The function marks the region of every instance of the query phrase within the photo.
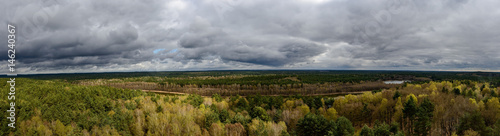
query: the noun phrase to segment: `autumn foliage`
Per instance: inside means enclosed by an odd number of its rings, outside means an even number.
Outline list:
[[[499,88],[483,82],[465,81],[447,81],[410,84],[372,92],[368,91],[358,95],[332,96],[267,96],[263,95],[233,96],[225,96],[217,94],[206,97],[197,94],[183,95],[163,95],[152,93],[146,93],[139,90],[123,89],[99,85],[95,86],[78,85],[58,80],[40,80],[20,78],[17,87],[20,91],[16,95],[18,128],[11,130],[4,124],[1,128],[0,135],[194,135],[233,136],[250,135],[254,136],[267,135],[277,136],[286,135],[403,135],[465,135],[469,134],[490,135],[500,135],[500,102],[498,98]],[[6,79],[2,79],[2,91],[0,97],[5,97],[7,88]],[[1,111],[5,111],[9,106],[4,98],[0,102]],[[0,122],[6,124],[7,120],[1,117]],[[317,86],[323,87],[322,83]]]

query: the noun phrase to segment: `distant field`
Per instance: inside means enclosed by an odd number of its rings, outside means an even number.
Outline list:
[[[338,82],[352,82],[380,80],[399,80],[404,79],[424,81],[429,79],[434,81],[453,80],[466,80],[477,81],[500,82],[500,73],[496,72],[453,72],[431,71],[362,71],[340,70],[286,70],[282,71],[276,70],[258,70],[256,71],[183,71],[161,72],[125,72],[103,73],[85,73],[63,74],[48,74],[26,75],[20,75],[18,76],[23,77],[46,80],[60,79],[70,81],[74,81],[88,79],[116,79],[144,77],[163,77],[182,79],[189,79],[194,78],[198,79],[209,78],[217,79],[219,77],[225,77],[232,76],[235,78],[243,78],[243,80],[255,78],[259,76],[263,76],[275,78],[290,76],[300,78],[302,82],[309,83]],[[186,83],[184,84],[199,82],[199,81],[185,81],[179,80],[179,84]],[[155,82],[153,78],[142,78],[148,82]],[[260,82],[266,82],[270,81],[275,82],[273,79],[266,79]],[[281,82],[285,84],[289,82]],[[208,83],[208,81],[203,83]]]
[[[100,73],[78,74],[60,74],[38,75],[25,75],[25,77],[30,78],[46,80],[61,80],[75,84],[88,85],[102,85],[120,88],[161,91],[169,92],[195,94],[210,96],[216,93],[224,96],[239,95],[293,95],[297,94],[306,95],[329,94],[343,92],[372,91],[377,90],[400,86],[401,85],[386,85],[381,81],[392,80],[408,80],[414,83],[422,83],[432,81],[440,81],[463,80],[488,82],[494,85],[500,85],[500,73],[466,72],[439,72],[405,71],[330,71],[326,70],[320,71],[308,71],[305,70],[301,71],[202,71],[180,72],[142,72],[120,73]]]

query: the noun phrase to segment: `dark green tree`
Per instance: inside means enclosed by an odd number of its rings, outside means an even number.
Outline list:
[[[170,100],[172,102],[176,102],[174,101],[179,100],[179,97],[177,96],[173,96]]]
[[[322,98],[318,96],[314,97],[305,97],[303,98],[303,102],[308,105],[311,109],[317,109],[322,106],[322,102],[321,100]]]
[[[361,112],[362,117],[364,121],[369,123],[370,125],[371,123],[371,119],[373,110],[369,108],[368,107],[368,103],[363,103],[363,108]]]
[[[213,112],[208,112],[210,113],[205,114],[205,122],[204,126],[206,129],[210,128],[211,124],[214,123],[218,122],[219,120],[219,115],[217,113]]]
[[[492,130],[493,128],[492,135],[500,135],[500,120],[496,121],[496,123],[491,127],[493,127]]]
[[[277,122],[282,119],[282,110],[281,109],[277,109],[275,113],[272,115],[270,115],[272,119],[272,120]]]
[[[460,93],[460,89],[456,88],[454,88],[453,91],[455,95],[460,95],[461,91]]]
[[[424,136],[428,135],[428,133],[431,127],[432,120],[434,108],[435,107],[433,103],[428,99],[426,98],[420,105],[416,114],[417,120],[414,125],[415,126],[414,129],[415,134]]]
[[[250,112],[250,116],[253,118],[260,118],[262,120],[266,121],[270,121],[271,119],[267,114],[266,110],[264,108],[257,106],[253,108],[252,109]]]
[[[326,107],[328,108],[332,107],[335,100],[334,98],[324,98],[324,102]]]
[[[475,96],[473,91],[469,89],[468,91],[467,89],[467,92],[465,96],[470,97],[471,97]]]
[[[195,107],[199,107],[203,102],[204,100],[202,99],[204,98],[199,95],[195,94],[190,94],[186,99],[187,102],[188,100],[188,103]]]
[[[213,98],[216,102],[220,102],[224,99],[217,93],[216,93],[212,95],[212,100]]]
[[[365,124],[361,130],[360,135],[361,136],[374,136],[374,133],[372,129],[366,125]]]
[[[309,113],[299,120],[297,126],[297,134],[300,136],[321,136],[328,135],[328,132],[334,132],[336,127],[336,125],[334,121],[330,121],[321,115],[317,115],[315,114]]]
[[[350,120],[345,117],[342,116],[337,119],[337,136],[349,136],[354,134],[354,128]]]
[[[163,107],[160,105],[158,105],[156,111],[157,112],[162,112],[163,111]]]
[[[229,118],[229,113],[226,109],[222,109],[219,113],[219,118],[221,122],[226,122]]]
[[[412,124],[414,119],[415,121],[415,115],[418,109],[418,108],[413,97],[409,97],[410,99],[405,102],[403,106],[403,117],[408,120],[406,121],[405,121],[408,126],[409,124],[409,133],[412,134],[413,127]]]
[[[394,100],[401,96],[401,93],[398,91],[397,90],[393,96],[393,100]]]
[[[170,101],[170,97],[166,96],[165,96],[163,100],[165,102],[169,102]]]
[[[390,130],[390,126],[384,122],[385,123],[380,123],[375,125],[374,130],[373,128],[374,134],[376,136],[387,136],[391,134]]]
[[[486,127],[484,119],[478,111],[477,111],[470,113],[466,113],[459,121],[459,125],[457,131],[459,135],[463,135],[465,131],[471,129],[473,130],[481,133],[481,135],[487,135],[485,134],[486,130]]]
[[[463,91],[462,90],[460,94],[463,96],[467,96],[467,90],[465,88]]]
[[[491,90],[490,95],[493,97],[498,97],[497,93],[493,90]]]
[[[484,132],[481,133],[481,135],[489,136],[493,136],[495,130],[491,127],[487,127]]]
[[[443,87],[441,91],[444,93],[448,93],[448,89],[445,87]]]
[[[249,104],[246,100],[246,99],[242,97],[238,99],[236,104],[236,108],[243,110],[243,109],[245,110],[249,109]]]
[[[399,130],[399,123],[397,122],[392,122],[390,126],[390,132],[394,134],[396,134]]]
[[[238,113],[231,119],[231,123],[239,123],[243,125],[243,126],[247,126],[247,122],[248,124],[249,120],[247,120],[244,116],[239,113]]]
[[[271,109],[274,108],[279,109],[283,103],[284,98],[282,96],[279,96],[275,97],[269,97],[270,103],[267,104],[269,108],[267,109]]]

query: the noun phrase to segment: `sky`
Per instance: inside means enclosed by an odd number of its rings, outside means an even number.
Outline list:
[[[284,69],[380,70],[463,70],[500,71],[500,1],[496,0],[311,0],[155,0],[78,0],[74,1],[56,0],[17,0],[1,2],[2,14],[0,31],[0,42],[7,44],[7,23],[16,26],[16,73],[52,73],[97,72],[155,71]],[[7,55],[0,55],[1,60],[7,60],[8,47],[4,46],[0,50]],[[7,61],[0,68],[1,72],[8,73]]]

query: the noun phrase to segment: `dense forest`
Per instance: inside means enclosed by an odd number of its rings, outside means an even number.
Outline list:
[[[301,81],[307,83],[341,82],[357,82],[364,81],[387,80],[400,80],[404,79],[411,80],[425,80],[427,78],[433,81],[471,80],[472,81],[489,82],[500,83],[500,73],[496,72],[461,72],[425,71],[381,71],[359,70],[253,70],[249,71],[245,70],[230,70],[228,71],[181,71],[159,72],[121,72],[99,73],[78,73],[56,74],[42,74],[26,75],[20,74],[17,76],[22,77],[46,80],[51,80],[58,79],[68,81],[74,81],[88,79],[117,79],[140,77],[181,78],[218,77],[233,76],[270,76],[263,79],[261,78],[256,81],[262,84],[270,84],[267,82],[277,82],[273,80],[273,76],[293,76],[301,78]],[[194,83],[199,84],[200,81],[187,80],[189,81],[180,81],[176,84],[190,84]],[[150,78],[150,80],[140,80],[146,82],[159,82]],[[205,84],[209,84],[213,81],[205,81]],[[233,83],[222,82],[225,84],[231,84]],[[287,84],[284,81],[283,84]]]
[[[7,126],[6,110],[11,107],[6,99],[1,99],[0,104],[2,126],[0,135],[218,135],[271,135],[275,136],[284,135],[312,136],[335,135],[385,136],[390,135],[485,135],[490,136],[500,135],[500,116],[499,85],[495,82],[497,77],[461,80],[439,80],[407,83],[402,85],[388,86],[383,89],[376,89],[356,95],[332,96],[328,95],[310,96],[299,93],[292,95],[268,95],[261,93],[240,95],[236,93],[229,95],[214,93],[204,96],[194,93],[183,95],[168,95],[144,92],[138,89],[119,88],[107,85],[113,83],[124,83],[141,82],[150,83],[157,87],[163,82],[173,88],[184,87],[200,88],[214,86],[222,88],[226,85],[226,91],[247,90],[258,90],[259,85],[263,91],[274,86],[276,90],[291,90],[315,86],[314,88],[334,88],[340,85],[356,85],[375,82],[379,80],[405,78],[411,77],[415,78],[422,77],[432,78],[439,74],[423,76],[390,75],[386,77],[362,80],[358,82],[343,82],[320,78],[335,77],[335,75],[302,75],[312,79],[301,78],[300,74],[264,73],[266,74],[246,74],[211,76],[206,75],[169,77],[153,76],[141,76],[106,78],[80,78],[76,80],[62,79],[16,78],[16,129],[12,129]],[[7,98],[9,87],[8,78],[1,78],[1,89],[0,97]],[[203,80],[220,80],[226,80],[243,81],[229,84],[222,82],[215,84],[205,84]],[[313,80],[314,76],[325,82],[304,82]],[[260,84],[252,84],[251,81],[263,80]],[[290,80],[285,84],[279,85],[283,79]],[[177,80],[189,82],[181,86]],[[359,73],[350,73],[354,79]],[[239,87],[231,88],[235,83]],[[280,77],[275,79],[266,77]],[[247,88],[240,87],[247,84]],[[247,77],[253,80],[242,79]],[[84,83],[97,83],[92,85]]]

